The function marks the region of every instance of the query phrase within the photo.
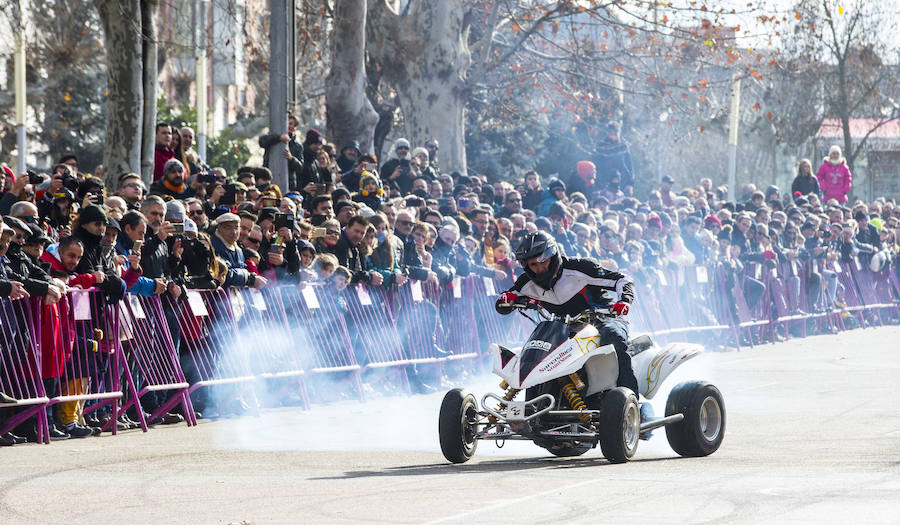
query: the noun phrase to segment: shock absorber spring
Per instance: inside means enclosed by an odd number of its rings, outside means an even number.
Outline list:
[[[562,393],[565,397],[570,407],[574,410],[586,410],[587,408],[576,386],[571,382],[567,382],[562,388]],[[585,423],[590,422],[590,415],[585,414],[580,416],[580,420]]]
[[[502,397],[503,401],[512,401],[515,397],[521,390],[512,387],[508,387],[508,385],[504,380],[500,385],[507,390]],[[497,404],[497,409],[501,410],[505,408],[506,404],[502,402]],[[496,419],[493,415],[489,415],[488,420],[492,423],[496,423]]]

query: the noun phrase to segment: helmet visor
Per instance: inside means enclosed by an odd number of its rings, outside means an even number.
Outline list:
[[[549,245],[545,251],[541,254],[537,256],[536,262],[542,263],[548,260],[556,254],[556,245]]]

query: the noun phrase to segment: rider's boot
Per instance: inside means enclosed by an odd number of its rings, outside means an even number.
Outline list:
[[[645,402],[640,405],[641,424],[654,419],[654,414],[652,406],[649,403]],[[652,436],[654,430],[650,430],[645,432],[641,432],[638,439],[645,440],[649,440]]]

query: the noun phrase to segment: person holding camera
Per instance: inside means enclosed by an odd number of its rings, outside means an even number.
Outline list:
[[[271,283],[286,279],[290,275],[296,274],[300,268],[300,258],[296,241],[293,234],[295,227],[294,215],[282,213],[276,208],[267,208],[261,210],[257,223],[261,229],[262,235],[259,243],[254,247],[260,255],[260,261],[258,265],[259,274],[264,276]]]
[[[384,180],[385,184],[399,191],[401,195],[405,195],[410,192],[413,179],[419,174],[414,172],[411,166],[410,151],[410,145],[408,140],[404,138],[398,138],[394,144],[393,150],[390,155],[390,159],[383,164],[381,168],[380,173]]]

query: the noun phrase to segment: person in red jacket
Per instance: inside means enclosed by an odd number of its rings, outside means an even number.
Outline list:
[[[153,182],[161,180],[165,174],[164,168],[167,162],[175,157],[175,152],[170,146],[172,139],[172,129],[168,123],[164,122],[157,122],[156,127],[154,165],[154,169]]]

